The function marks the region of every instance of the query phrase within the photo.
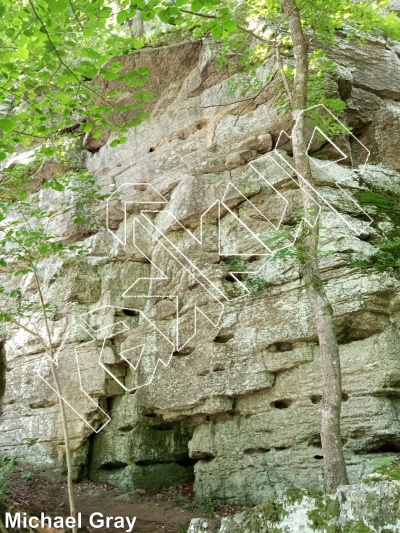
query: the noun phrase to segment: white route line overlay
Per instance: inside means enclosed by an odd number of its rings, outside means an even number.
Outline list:
[[[197,335],[197,312],[201,313],[214,327],[218,326],[223,315],[225,302],[230,300],[156,225],[152,222],[147,213],[162,213],[166,216],[170,216],[197,244],[203,245],[203,219],[212,208],[218,207],[218,252],[221,256],[221,235],[220,220],[221,206],[230,213],[255,241],[265,249],[265,253],[236,253],[238,257],[257,256],[270,258],[279,251],[293,246],[299,236],[303,223],[313,226],[317,223],[321,210],[321,205],[311,198],[318,208],[317,214],[313,223],[304,215],[292,242],[278,249],[272,250],[232,211],[228,204],[229,190],[233,189],[247,201],[254,211],[277,231],[281,228],[289,202],[263,174],[255,167],[256,163],[269,159],[301,189],[308,188],[355,233],[359,233],[346,218],[342,216],[328,200],[305,179],[283,156],[279,151],[279,145],[283,137],[290,140],[299,123],[297,119],[290,136],[282,130],[274,150],[248,164],[285,204],[279,221],[275,226],[231,181],[227,184],[222,200],[216,200],[200,217],[200,238],[196,236],[181,224],[174,214],[167,210],[153,209],[140,209],[140,214],[133,219],[133,245],[160,275],[139,278],[124,291],[122,296],[128,298],[153,299],[162,295],[128,295],[129,291],[141,280],[160,281],[171,279],[144,252],[135,238],[137,224],[141,227],[165,249],[179,264],[183,270],[187,271],[220,306],[221,310],[216,321],[211,320],[201,309],[194,305],[194,334],[182,345],[179,333],[179,314],[178,297],[174,294],[161,296],[176,301],[176,334],[173,342],[140,310],[137,310],[141,318],[157,331],[171,348],[166,361],[159,357],[149,379],[146,383],[129,388],[108,369],[102,359],[106,341],[119,333],[111,332],[118,324],[122,324],[125,332],[129,328],[125,322],[120,321],[95,331],[85,317],[107,308],[114,309],[122,309],[116,306],[104,306],[83,314],[79,325],[93,339],[84,344],[90,345],[95,339],[94,333],[101,334],[103,342],[98,361],[100,367],[107,373],[127,392],[132,392],[142,387],[150,385],[160,364],[166,368],[170,365],[174,350],[180,351]],[[168,205],[167,199],[149,183],[123,183],[113,193],[107,201],[107,229],[121,245],[127,245],[127,205],[131,204],[152,207],[156,204]],[[310,163],[320,168],[326,167],[347,158],[346,154],[317,126],[313,130],[307,149]],[[111,229],[109,223],[109,203],[124,189],[140,191],[148,190],[154,198],[141,200],[129,200],[123,203],[124,214],[122,239]],[[341,157],[323,164],[313,159],[309,154],[312,142],[318,131],[338,152]],[[365,151],[366,156],[360,174],[364,171],[371,152],[351,132],[325,105],[319,104],[302,111],[299,116],[311,110],[319,109],[328,113],[341,127],[344,132]],[[118,353],[120,357],[127,362],[132,372],[137,370],[144,354],[145,344],[139,344]],[[351,176],[334,183],[367,218],[369,227],[373,220],[359,204],[340,185]],[[96,404],[108,420],[99,428],[95,428],[62,397],[65,402],[94,432],[99,433],[110,421],[109,415]],[[230,273],[246,293],[235,298],[242,298],[251,292],[235,275],[245,273],[236,271]],[[135,365],[130,362],[126,354],[140,348],[139,357]],[[79,364],[77,363],[81,390],[91,401],[95,403],[82,386]],[[250,273],[256,275],[263,267]],[[54,388],[41,376],[54,392]],[[286,170],[284,166],[289,167],[291,174]],[[168,245],[164,244],[161,239],[165,240]]]

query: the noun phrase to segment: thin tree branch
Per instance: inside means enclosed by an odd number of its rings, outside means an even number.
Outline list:
[[[281,74],[282,79],[290,104],[293,104],[293,97],[284,68],[282,59],[280,51],[281,42],[280,42],[275,46],[277,60],[280,74]]]
[[[277,71],[275,71],[271,78],[264,84],[256,94],[255,96],[250,98],[250,102],[244,106],[243,107],[240,111],[235,120],[234,125],[235,127],[237,123],[237,122],[244,111],[246,109],[249,107],[262,92],[274,79],[276,75]]]
[[[41,335],[29,328],[23,325],[22,323],[15,319],[12,319],[12,322],[22,329],[36,338],[40,341],[46,352],[49,355],[48,347],[46,345]]]
[[[59,61],[76,80],[81,86],[90,91],[98,97],[104,102],[111,107],[120,115],[122,115],[115,105],[94,89],[87,85],[82,82],[77,76],[67,63],[62,59],[58,50],[54,44],[48,31],[44,23],[33,4],[32,0],[28,0],[29,3],[37,19],[41,24],[44,32],[46,35],[49,43],[53,49],[56,54]]]
[[[46,139],[49,137],[33,134],[32,134],[20,131],[21,130],[14,130],[14,133],[21,135],[30,137],[40,139]]]
[[[237,25],[237,28],[246,33],[254,37],[262,42],[269,44],[271,44],[275,41],[271,40],[265,39],[252,31],[241,25]],[[209,15],[200,13],[196,13],[188,10],[182,9],[179,10],[183,13],[185,13],[191,15],[214,20],[218,19],[218,17],[214,15]]]
[[[56,370],[56,363],[54,359],[54,353],[51,334],[48,321],[44,299],[39,278],[35,271],[34,273],[35,281],[37,286],[38,294],[48,340],[49,346],[48,354],[51,360],[51,371],[55,386],[56,393],[59,397],[59,403],[64,435],[65,452],[66,456],[67,475],[68,496],[70,508],[70,513],[75,519],[77,515],[73,488],[71,451],[69,434],[64,401],[61,394],[61,388],[58,376]],[[78,533],[78,529],[76,525],[72,529],[72,533]]]
[[[69,0],[69,3],[75,19],[77,22],[86,41],[86,38],[84,34],[84,29],[82,25],[80,20],[79,19],[76,14],[75,8],[74,8],[72,0]]]

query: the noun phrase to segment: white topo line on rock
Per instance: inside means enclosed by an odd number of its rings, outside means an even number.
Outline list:
[[[107,341],[116,335],[129,330],[129,326],[123,321],[116,322],[95,330],[90,326],[90,317],[97,312],[107,310],[123,309],[116,306],[102,306],[80,316],[80,325],[92,339],[83,345],[94,345],[98,333],[103,339],[98,360],[99,366],[115,380],[127,393],[151,384],[160,365],[166,368],[170,365],[174,351],[182,350],[197,334],[197,321],[199,313],[208,320],[213,327],[218,327],[224,312],[224,305],[231,300],[199,266],[160,230],[150,217],[150,213],[171,217],[173,224],[178,225],[189,236],[193,243],[200,246],[204,246],[203,219],[213,209],[217,210],[217,229],[218,253],[221,257],[221,207],[230,214],[255,243],[263,249],[263,253],[235,253],[239,257],[259,256],[270,259],[281,250],[292,247],[300,234],[303,222],[312,227],[318,222],[321,211],[321,204],[325,205],[341,219],[354,233],[359,234],[356,228],[314,187],[289,163],[279,151],[279,145],[285,137],[288,142],[299,123],[299,119],[295,123],[291,136],[282,130],[274,150],[248,164],[266,184],[271,188],[284,204],[279,221],[276,225],[248,199],[235,184],[229,181],[221,200],[216,200],[200,217],[200,234],[198,238],[182,224],[172,212],[159,208],[168,204],[168,200],[149,183],[124,183],[115,190],[107,201],[107,229],[121,246],[126,246],[128,241],[127,230],[128,205],[137,205],[141,207],[138,215],[132,220],[133,238],[132,243],[136,249],[151,265],[158,275],[138,278],[127,288],[123,290],[122,297],[150,300],[160,298],[175,300],[176,310],[176,327],[174,340],[169,339],[142,310],[136,310],[141,320],[145,322],[158,333],[168,346],[167,354],[158,356],[148,379],[145,383],[128,387],[111,372],[104,361],[104,349]],[[139,294],[128,294],[140,280],[155,281],[170,281],[171,277],[149,257],[136,238],[136,231],[139,227],[152,239],[164,249],[186,274],[192,276],[219,308],[216,318],[211,318],[194,303],[194,325],[193,334],[183,343],[180,334],[179,297],[175,294],[159,295]],[[317,213],[312,222],[305,213],[291,242],[273,251],[229,206],[229,192],[233,191],[243,199],[259,218],[269,223],[275,231],[281,230],[289,202],[255,165],[267,159],[271,161],[302,190],[306,192],[317,206]],[[306,151],[312,165],[322,169],[348,157],[317,125],[313,131]],[[337,151],[340,157],[336,160],[321,164],[313,159],[309,154],[314,138],[318,134],[325,138]],[[138,343],[119,352],[119,356],[126,362],[132,372],[138,372],[146,349],[146,343]],[[363,174],[370,152],[351,132],[345,125],[321,103],[302,111],[298,118],[309,111],[325,111],[339,124],[341,129],[357,143],[365,153],[365,161],[360,169]],[[122,201],[124,215],[122,236],[118,235],[110,226],[111,202]],[[368,220],[368,226],[374,221],[366,212],[340,185],[350,177],[338,181],[336,185]],[[109,420],[96,429],[63,398],[65,402],[96,434],[107,425],[110,420],[109,415],[97,405],[96,406]],[[248,295],[250,291],[235,274],[250,274],[255,275],[262,270],[264,265],[257,270],[244,272],[236,271],[229,272]],[[77,367],[81,391],[95,404],[83,387],[77,352],[76,355]],[[129,353],[141,350],[135,365],[129,359]],[[316,202],[306,190],[313,192],[322,203]],[[132,197],[127,200],[120,197],[121,193],[127,193]],[[123,330],[115,333],[114,328],[122,323]],[[40,376],[50,387],[55,390],[44,378]],[[233,299],[243,298],[246,294]]]

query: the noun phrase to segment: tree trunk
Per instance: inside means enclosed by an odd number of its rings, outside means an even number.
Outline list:
[[[36,284],[38,291],[39,299],[44,320],[47,339],[47,354],[51,360],[50,364],[51,368],[51,372],[55,385],[55,389],[58,395],[63,431],[67,472],[67,483],[68,497],[70,509],[70,516],[75,518],[75,525],[72,529],[72,533],[78,533],[77,518],[77,513],[74,493],[73,489],[72,468],[71,451],[70,446],[68,426],[64,401],[62,399],[61,388],[57,373],[56,365],[54,359],[54,353],[51,335],[47,317],[45,305],[41,287],[40,281],[36,273],[34,275]]]
[[[143,36],[144,34],[144,23],[142,19],[141,18],[140,11],[138,11],[136,15],[128,21],[131,29],[131,34],[133,38]]]
[[[339,485],[348,483],[340,429],[340,420],[342,393],[339,351],[333,320],[333,311],[325,292],[319,268],[317,253],[319,232],[317,223],[312,229],[305,224],[300,242],[306,257],[301,260],[301,271],[318,336],[323,378],[322,391],[321,438],[324,461],[325,487],[326,491],[334,491]],[[306,127],[305,113],[300,113],[307,108],[308,86],[308,46],[303,31],[299,10],[294,0],[281,0],[281,5],[289,24],[293,46],[295,62],[295,74],[292,95],[292,116],[296,122],[292,136],[293,153],[296,171],[312,185],[312,176],[307,152]],[[313,191],[305,188],[304,183],[299,183],[302,189],[304,212],[315,208],[314,200],[319,200]]]

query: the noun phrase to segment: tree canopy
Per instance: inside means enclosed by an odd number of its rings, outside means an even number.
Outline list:
[[[292,45],[287,17],[279,0],[250,0],[245,2],[225,0],[164,1],[154,0],[118,0],[114,2],[103,0],[2,0],[0,7],[0,46],[2,57],[0,69],[0,160],[5,159],[19,145],[27,146],[40,142],[44,143],[58,134],[75,128],[99,138],[104,128],[117,134],[113,145],[123,142],[130,127],[140,124],[147,115],[141,109],[142,102],[150,99],[151,95],[144,87],[150,71],[146,66],[130,71],[124,71],[121,57],[145,45],[142,37],[132,38],[126,22],[138,13],[144,22],[156,19],[169,26],[179,26],[191,30],[195,39],[206,35],[224,42],[221,63],[228,63],[232,71],[235,64],[252,79],[256,69],[270,53],[276,53],[288,95],[294,71],[283,55]],[[348,37],[363,37],[367,31],[384,31],[390,38],[400,35],[400,20],[394,14],[384,15],[381,11],[389,4],[389,0],[377,0],[372,3],[347,0],[298,0],[303,27],[314,48],[334,42],[338,30],[345,28]],[[133,103],[121,105],[122,95],[128,91],[133,95]],[[118,80],[118,87],[110,90],[100,80]],[[259,88],[261,82],[249,83],[249,89]],[[320,69],[316,68],[314,79],[320,77]]]

